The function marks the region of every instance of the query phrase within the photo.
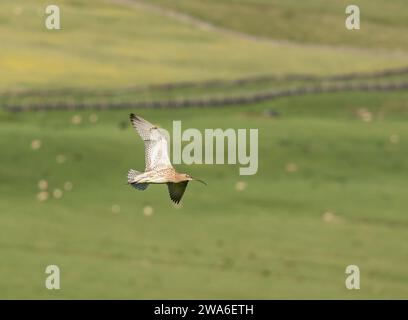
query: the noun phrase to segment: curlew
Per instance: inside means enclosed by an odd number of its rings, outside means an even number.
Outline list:
[[[143,140],[145,145],[145,173],[130,169],[128,173],[128,183],[137,189],[142,191],[146,189],[149,184],[167,184],[169,193],[171,200],[178,204],[182,197],[189,182],[194,180],[206,184],[204,181],[195,178],[185,173],[178,173],[173,167],[170,161],[168,153],[168,143],[166,135],[157,127],[140,117],[130,113],[130,119],[133,126]]]

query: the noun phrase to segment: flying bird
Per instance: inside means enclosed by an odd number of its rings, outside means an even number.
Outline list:
[[[189,181],[194,180],[206,184],[204,181],[195,178],[185,173],[178,173],[173,167],[170,161],[168,153],[168,144],[167,137],[160,129],[144,119],[131,113],[130,120],[134,128],[143,140],[145,147],[145,172],[141,172],[131,169],[128,172],[128,184],[141,191],[145,190],[149,184],[167,184],[169,193],[171,200],[178,204],[184,193]]]

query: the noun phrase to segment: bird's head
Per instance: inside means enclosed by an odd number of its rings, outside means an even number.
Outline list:
[[[193,177],[188,174],[184,173],[182,174],[181,174],[183,179],[186,181],[197,181],[203,183],[205,185],[207,185],[204,181]]]

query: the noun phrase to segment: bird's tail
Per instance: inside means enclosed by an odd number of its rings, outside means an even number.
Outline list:
[[[131,169],[129,169],[127,177],[129,185],[130,184],[135,188],[139,190],[145,190],[148,186],[148,184],[146,183],[138,183],[138,176],[142,174],[141,172]]]
[[[128,171],[127,180],[128,178],[128,183],[133,183],[137,182],[137,176],[141,174],[141,172],[131,169]]]

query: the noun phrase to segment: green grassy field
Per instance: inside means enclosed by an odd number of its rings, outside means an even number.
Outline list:
[[[164,186],[154,186],[141,193],[125,185],[127,168],[143,169],[143,143],[131,128],[121,129],[120,122],[127,119],[130,110],[98,112],[99,121],[92,125],[88,119],[90,112],[66,112],[1,114],[0,138],[2,149],[0,218],[2,227],[0,238],[4,259],[0,265],[2,298],[360,298],[406,298],[408,281],[406,257],[407,225],[405,193],[407,178],[407,93],[388,94],[338,94],[282,100],[255,106],[202,111],[194,109],[172,111],[158,110],[154,111],[140,110],[140,114],[171,130],[171,120],[182,119],[184,127],[209,128],[259,128],[259,172],[256,176],[243,177],[238,175],[238,166],[218,165],[178,166],[182,170],[207,180],[208,186],[190,183],[181,208],[173,208]],[[73,183],[73,191],[65,192],[62,198],[39,202],[36,198],[40,179],[49,181],[49,189],[62,188],[66,181]],[[62,290],[53,293],[44,288],[44,268],[50,264],[60,265],[62,275]],[[361,290],[355,293],[344,288],[345,267],[350,264],[359,264],[362,273]],[[363,122],[357,114],[360,108],[367,108],[373,115],[372,122]],[[276,118],[263,117],[265,108],[272,108],[281,114]],[[29,145],[35,138],[43,141],[40,149],[32,150]],[[84,119],[78,126],[70,122],[75,113]],[[293,173],[285,170],[288,163],[295,163],[299,169]],[[150,205],[154,211],[153,216],[145,216],[142,209]],[[235,189],[238,181],[246,182],[247,188],[240,192]],[[65,155],[66,162],[58,165],[56,156]],[[120,214],[111,212],[114,205],[120,205]],[[391,135],[398,135],[400,142],[390,141]]]
[[[408,92],[376,93],[335,93],[287,98],[243,106],[212,108],[29,112],[12,113],[3,108],[8,103],[52,103],[56,101],[101,101],[95,90],[116,90],[133,86],[194,80],[231,79],[256,75],[308,74],[325,75],[379,70],[406,65],[406,5],[401,1],[361,1],[364,27],[361,34],[344,33],[344,1],[333,1],[322,7],[323,1],[311,0],[301,4],[293,1],[209,1],[150,1],[156,4],[195,16],[225,28],[291,42],[255,41],[215,31],[205,31],[127,1],[61,0],[62,31],[47,31],[44,26],[44,0],[5,1],[0,2],[0,92],[34,91],[30,95],[0,96],[0,299],[29,298],[192,299],[196,298],[219,299],[248,298],[375,299],[408,298],[408,220],[406,203],[408,140]],[[176,168],[204,180],[209,184],[190,183],[181,206],[173,207],[165,186],[152,186],[142,193],[126,185],[127,169],[144,169],[143,143],[127,122],[131,111],[171,131],[173,120],[181,120],[184,128],[259,128],[259,167],[256,176],[239,176],[239,165],[180,165]],[[303,81],[265,81],[237,87],[221,85],[205,89],[198,87],[161,91],[127,92],[103,98],[111,101],[235,95],[309,84]],[[61,270],[61,290],[47,290],[44,285],[46,265],[57,264]],[[352,264],[359,265],[361,274],[361,290],[345,289],[345,267]],[[48,200],[38,199],[40,179],[48,182]],[[40,98],[38,93],[72,87],[71,92]],[[397,75],[380,81],[406,81],[407,75]],[[313,23],[323,14],[323,27],[313,28]],[[52,196],[56,188],[62,190],[62,199]],[[148,207],[152,208],[153,214],[145,214]],[[74,187],[66,191],[67,182]]]
[[[150,1],[168,8],[183,12],[220,26],[257,36],[262,36],[273,39],[288,40],[301,43],[314,44],[322,43],[326,44],[364,48],[379,49],[408,50],[408,40],[405,35],[408,30],[408,13],[406,9],[406,2],[402,0],[389,1],[383,0],[357,0],[351,3],[345,0],[326,1],[322,0],[309,0],[300,2],[296,0],[281,1],[277,0],[180,0],[176,1],[168,0],[155,0]],[[359,6],[361,14],[361,22],[362,28],[357,32],[351,32],[344,28],[345,14],[345,8],[351,4]]]
[[[85,1],[59,0],[62,30],[54,31],[47,30],[44,25],[45,17],[44,11],[49,2],[42,0],[3,0],[0,5],[0,68],[1,72],[0,85],[3,90],[21,88],[89,87],[88,88],[100,87],[110,88],[149,83],[159,83],[173,81],[233,78],[258,74],[309,73],[322,74],[357,71],[365,71],[405,65],[408,57],[404,52],[396,54],[391,51],[365,50],[361,51],[350,48],[294,46],[293,44],[273,44],[247,40],[218,33],[194,29],[189,25],[135,6],[115,4],[115,1],[101,1],[93,0]],[[255,19],[251,15],[247,20],[248,24]],[[333,33],[331,37],[336,38],[339,34]],[[295,25],[289,29],[298,30]]]

